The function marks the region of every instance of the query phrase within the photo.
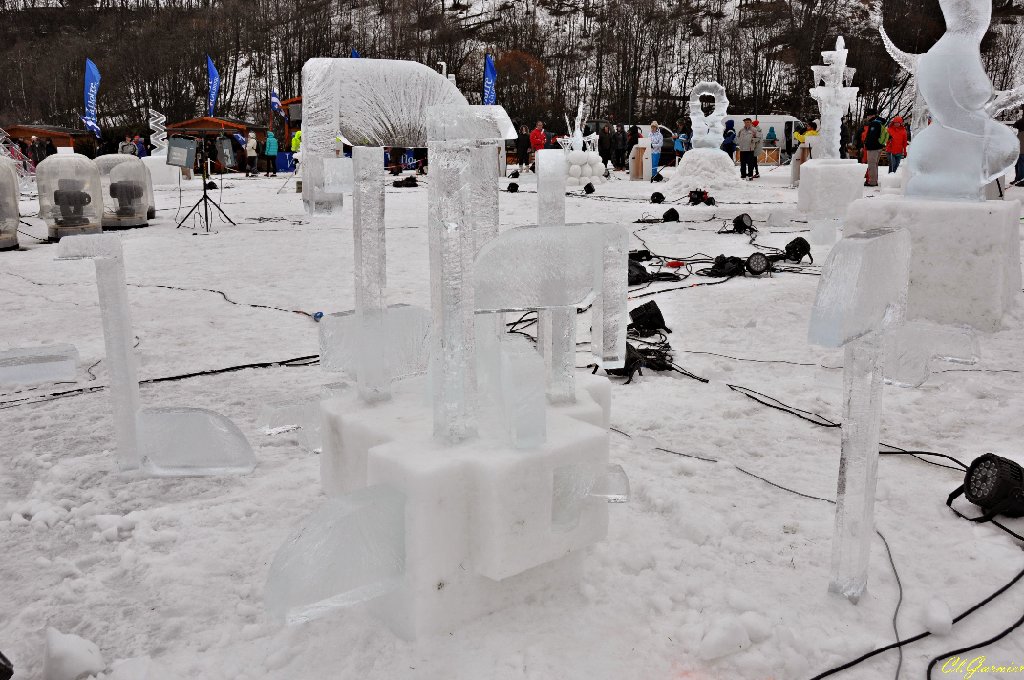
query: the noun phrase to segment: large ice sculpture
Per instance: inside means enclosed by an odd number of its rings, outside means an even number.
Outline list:
[[[809,339],[812,344],[844,348],[844,389],[841,450],[832,555],[830,590],[843,595],[856,603],[866,588],[870,544],[873,533],[873,508],[876,488],[883,372],[883,338],[886,332],[901,325],[904,319],[909,281],[911,238],[905,230],[875,229],[842,239],[832,250],[824,265],[810,321]]]
[[[600,155],[596,149],[598,135],[596,131],[585,137],[583,131],[586,119],[586,102],[582,101],[579,105],[576,118],[569,128],[570,134],[568,138],[562,138],[558,140],[565,150],[565,159],[567,163],[567,176],[565,182],[568,187],[586,186],[588,184],[600,185],[607,181],[604,175],[606,170]]]
[[[19,245],[17,235],[20,224],[19,193],[20,180],[12,164],[0,163],[0,251],[17,249]]]
[[[324,182],[323,159],[335,156],[336,140],[339,136],[352,145],[377,146],[425,147],[427,142],[426,111],[429,106],[467,103],[464,97],[450,81],[425,65],[410,61],[359,59],[314,58],[307,61],[303,68],[303,199],[309,212],[329,211],[336,203],[322,197]]]
[[[113,410],[118,466],[121,471],[141,470],[155,476],[199,476],[249,472],[256,466],[253,452],[244,436],[232,422],[220,414],[202,409],[176,408],[141,409],[136,356],[133,350],[134,337],[129,310],[122,249],[118,237],[108,234],[64,237],[60,242],[59,259],[93,259],[95,265]]]
[[[813,66],[816,87],[811,88],[810,93],[818,104],[820,113],[819,138],[814,147],[814,158],[819,159],[838,159],[840,155],[840,136],[843,116],[857,97],[858,88],[846,86],[852,80],[855,70],[846,66],[848,52],[843,39],[840,35],[836,42],[835,51],[822,51],[824,66]]]
[[[56,154],[48,157],[36,166],[36,177],[40,210],[39,215],[47,223],[49,241],[59,241],[63,236],[83,234],[96,234],[102,231],[103,200],[100,173],[95,162],[84,156],[76,154]]]
[[[927,103],[922,95],[918,82],[917,71],[919,55],[908,54],[898,49],[887,34],[880,16],[876,20],[883,43],[889,55],[911,76],[908,85],[914,96],[914,101],[910,124],[912,135],[916,137],[919,131],[928,125],[929,114]]]
[[[727,113],[729,103],[725,88],[717,82],[702,81],[698,83],[691,89],[689,99],[689,110],[692,127],[692,144],[694,149],[704,148],[719,150],[724,140],[724,119]],[[705,114],[701,97],[710,96],[715,100],[714,108],[711,113]]]
[[[67,344],[60,344],[30,348],[17,348],[0,352],[0,385],[9,385],[66,381],[74,381],[78,358],[78,352],[75,346]]]
[[[919,86],[931,112],[933,123],[917,134],[908,161],[911,173],[906,189],[906,195],[940,199],[985,200],[984,187],[1013,167],[1019,154],[1019,142],[1011,129],[992,119],[992,107],[997,98],[981,60],[980,44],[989,26],[992,10],[992,0],[939,0],[948,30],[935,45],[918,59],[917,72]]]

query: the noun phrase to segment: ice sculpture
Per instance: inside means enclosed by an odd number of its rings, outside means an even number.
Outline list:
[[[998,100],[981,60],[980,45],[991,20],[992,0],[939,0],[948,31],[929,51],[918,58],[917,75],[920,90],[931,112],[933,123],[918,133],[913,143],[913,151],[908,158],[911,175],[906,187],[906,195],[938,199],[985,200],[984,187],[1013,167],[1019,154],[1019,144],[1015,134],[1005,125],[993,120],[993,108]],[[949,149],[957,149],[951,157]]]
[[[496,142],[502,140],[518,138],[514,125],[503,107],[495,105],[444,104],[431,106],[426,109],[426,124],[427,140],[471,140]]]
[[[109,230],[146,226],[149,206],[147,195],[147,187],[148,183],[145,165],[136,156],[125,154],[107,154],[96,158],[96,164],[99,169],[104,199],[103,228]]]
[[[467,103],[464,97],[450,81],[425,65],[410,61],[359,59],[314,58],[307,61],[303,68],[303,200],[309,212],[329,211],[335,204],[323,198],[324,176],[323,159],[335,156],[335,143],[339,136],[352,145],[418,147],[427,146],[426,111],[429,106]]]
[[[60,242],[59,259],[93,259],[95,264],[114,419],[118,468],[123,471],[140,470],[155,476],[199,476],[249,472],[256,466],[253,452],[244,436],[230,420],[215,412],[191,408],[175,408],[141,409],[136,356],[133,350],[134,335],[129,311],[121,241],[112,234],[65,237]]]
[[[279,549],[270,567],[265,592],[266,609],[273,617],[295,623],[318,618],[334,609],[377,597],[398,587],[405,570],[405,499],[402,494],[387,486],[366,487],[349,495],[331,498],[304,520]]]
[[[917,74],[918,59],[920,55],[911,55],[899,50],[891,40],[884,28],[881,18],[877,16],[876,20],[883,43],[888,53],[910,76],[909,87],[914,94],[914,102],[910,125],[913,136],[917,135],[919,131],[928,125],[929,114],[927,103],[922,95],[919,85]]]
[[[811,88],[810,93],[818,104],[820,113],[819,138],[814,145],[814,158],[819,159],[840,159],[840,138],[842,119],[857,96],[858,88],[846,86],[853,78],[855,69],[846,67],[848,53],[842,36],[838,36],[834,51],[821,52],[825,66],[813,66],[816,87]]]
[[[386,356],[389,380],[396,380],[425,373],[429,363],[431,316],[429,311],[417,306],[393,305],[387,308],[384,315],[382,336],[376,346],[371,347],[370,351]],[[367,348],[359,342],[358,320],[354,312],[342,312],[324,315],[320,323],[321,366],[328,372],[343,372],[355,377],[357,368],[362,360],[362,352]]]
[[[36,166],[36,176],[40,209],[39,215],[46,222],[49,240],[55,242],[68,235],[93,234],[102,232],[103,197],[99,170],[95,162],[80,154],[56,154],[48,157]]]
[[[152,109],[148,109],[149,117],[149,126],[153,133],[150,137],[150,142],[154,148],[154,155],[166,153],[167,144],[166,137],[166,129],[164,125],[166,120],[166,116]]]
[[[512,335],[502,338],[500,346],[500,373],[501,407],[510,439],[514,447],[526,449],[537,448],[546,441],[547,420],[546,416],[547,410],[545,388],[545,362],[530,342],[525,337]]]
[[[11,164],[3,163],[0,167],[0,251],[17,249],[19,245],[17,236],[20,223],[19,198],[19,178]]]
[[[927,380],[931,372],[931,361],[935,360],[961,364],[974,364],[979,361],[980,349],[976,333],[969,327],[948,326],[925,321],[910,321],[885,336],[884,341],[886,382],[905,387],[918,387]]]
[[[66,381],[74,381],[78,358],[78,353],[75,346],[67,344],[60,344],[30,348],[17,348],[0,352],[0,385],[9,385]]]
[[[567,176],[564,184],[569,187],[584,186],[589,183],[599,185],[607,181],[604,175],[605,167],[600,155],[595,149],[598,137],[597,131],[584,138],[583,127],[586,117],[586,101],[580,103],[574,124],[570,127],[570,137],[558,139],[564,148],[567,164]]]
[[[810,321],[809,340],[815,345],[844,348],[844,390],[840,463],[832,554],[830,589],[856,603],[866,588],[870,544],[873,533],[873,509],[876,485],[883,372],[883,339],[886,332],[899,327],[904,321],[909,280],[911,238],[906,230],[874,229],[841,240],[834,247],[824,265]]]
[[[719,150],[724,140],[724,121],[729,104],[725,88],[717,82],[701,81],[690,90],[689,106],[692,128],[692,135],[691,140],[694,149],[712,149]],[[705,115],[701,98],[706,96],[714,97],[715,103],[713,111]]]

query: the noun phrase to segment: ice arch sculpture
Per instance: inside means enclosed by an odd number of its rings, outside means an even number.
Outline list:
[[[719,149],[724,140],[724,120],[729,104],[725,89],[720,83],[704,81],[696,84],[690,93],[689,108],[693,131],[692,140],[694,148],[700,148]],[[701,96],[713,96],[715,100],[715,107],[711,114],[705,115],[703,111]]]

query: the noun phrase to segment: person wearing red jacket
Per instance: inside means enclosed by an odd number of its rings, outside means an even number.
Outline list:
[[[544,149],[547,143],[547,137],[544,128],[543,122],[538,121],[534,130],[530,134],[530,143],[535,155],[538,150]]]
[[[886,149],[889,161],[889,173],[894,173],[898,170],[901,160],[906,157],[909,139],[908,131],[901,116],[895,116],[887,129],[889,134],[889,138],[886,144]]]

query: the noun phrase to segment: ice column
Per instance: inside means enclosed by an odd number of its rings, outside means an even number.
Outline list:
[[[810,89],[810,94],[818,102],[821,119],[819,132],[821,144],[814,147],[815,158],[839,158],[842,117],[857,98],[858,88],[845,86],[853,77],[855,70],[846,66],[848,51],[845,47],[843,36],[838,36],[835,50],[822,52],[824,66],[813,66],[816,86]]]
[[[353,193],[353,221],[356,331],[360,339],[360,359],[356,368],[357,381],[360,397],[369,402],[385,400],[390,397],[390,377],[388,373],[388,353],[380,351],[384,338],[385,293],[386,281],[386,251],[384,218],[385,210],[385,194],[382,173],[384,155],[382,147],[353,147],[354,188]]]
[[[904,230],[874,229],[841,240],[832,250],[824,266],[811,317],[809,339],[814,344],[844,348],[844,391],[841,448],[831,570],[830,591],[842,594],[856,603],[866,588],[871,539],[873,534],[873,509],[876,485],[883,372],[883,333],[904,323],[909,280],[910,234]]]
[[[474,407],[476,395],[474,294],[471,276],[475,242],[469,214],[472,149],[463,142],[431,142],[429,146],[432,179],[428,190],[432,327],[431,368],[435,437],[445,442],[454,443],[474,436],[476,432]]]
[[[548,369],[548,398],[553,403],[571,403],[575,401],[575,371],[576,311],[575,307],[538,311],[538,345],[542,349]],[[538,226],[543,228],[565,226],[565,193],[567,169],[564,152],[560,150],[540,150],[536,156],[536,166],[538,178]],[[572,253],[565,253],[568,258]]]

